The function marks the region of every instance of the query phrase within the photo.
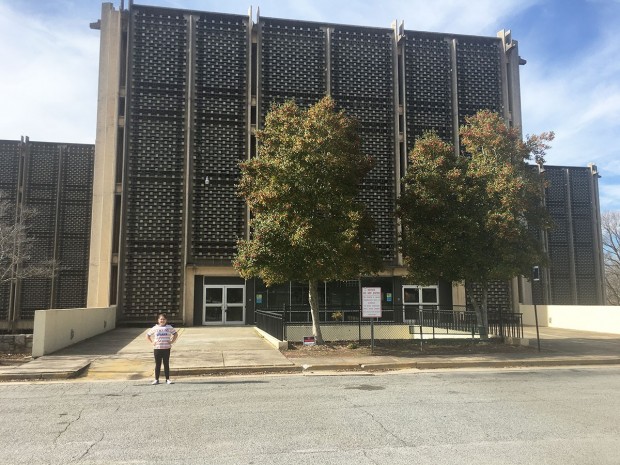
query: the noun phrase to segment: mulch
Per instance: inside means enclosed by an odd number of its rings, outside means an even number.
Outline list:
[[[371,349],[370,342],[342,342],[326,343],[322,345],[304,345],[300,343],[289,343],[289,349],[282,352],[289,358],[314,357],[328,357],[332,356],[343,357],[349,357],[375,355],[379,355],[403,357],[415,357],[427,355],[466,355],[504,353],[530,353],[534,349],[530,347],[505,344],[498,340],[491,339],[487,341],[460,341],[434,340],[424,341],[422,346],[419,341],[375,341],[374,353]]]
[[[32,360],[31,354],[17,353],[10,353],[0,352],[0,365],[17,365],[25,363]]]

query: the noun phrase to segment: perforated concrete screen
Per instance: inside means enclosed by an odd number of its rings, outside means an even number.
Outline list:
[[[118,250],[98,238],[101,252],[112,256],[111,272],[101,266],[93,282],[100,283],[109,276],[111,301],[120,305],[119,322],[148,322],[158,311],[168,312],[172,321],[201,321],[203,290],[194,288],[203,276],[221,283],[238,276],[232,266],[238,240],[248,236],[248,211],[235,190],[240,178],[239,162],[256,155],[255,129],[261,129],[270,106],[292,100],[305,109],[330,94],[338,106],[359,121],[363,151],[375,159],[374,168],[362,183],[359,196],[376,222],[373,240],[381,252],[388,272],[402,268],[394,208],[409,153],[418,137],[428,130],[435,130],[445,140],[458,146],[457,129],[466,117],[484,108],[499,112],[510,124],[520,125],[518,69],[521,62],[516,44],[505,31],[492,38],[405,30],[402,25],[389,28],[355,26],[134,5],[130,1],[129,10],[120,12],[105,6],[102,37],[111,47],[117,43],[120,80],[117,93],[107,90],[101,94],[107,102],[118,101],[116,126],[108,127],[118,135],[119,145],[105,149],[105,155],[118,161],[115,192],[107,202],[113,204],[117,226]],[[587,264],[586,236],[576,241],[575,260]],[[106,69],[109,57],[104,58],[101,73],[110,80],[119,79],[117,68]],[[499,303],[509,299],[504,284],[493,291]],[[558,240],[550,248],[560,258],[565,244]],[[575,209],[575,225],[586,218]],[[579,279],[588,280],[588,271],[579,271]],[[560,284],[561,265],[554,280]],[[255,307],[250,297],[247,309]]]
[[[28,234],[32,241],[31,264],[53,260],[60,266],[54,278],[27,278],[14,280],[13,285],[3,284],[0,293],[0,321],[9,319],[13,322],[33,319],[35,310],[51,308],[75,308],[86,306],[90,236],[94,150],[94,145],[36,142],[0,141],[0,189],[14,206],[36,211],[28,221]]]

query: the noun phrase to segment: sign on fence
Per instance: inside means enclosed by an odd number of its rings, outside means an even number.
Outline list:
[[[362,318],[381,318],[382,314],[381,299],[381,287],[362,287]]]

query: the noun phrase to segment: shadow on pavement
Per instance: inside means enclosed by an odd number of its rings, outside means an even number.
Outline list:
[[[144,339],[145,328],[117,328],[106,333],[96,336],[54,353],[54,355],[71,355],[98,356],[115,355],[121,352],[133,352],[140,353],[150,351],[148,344]]]

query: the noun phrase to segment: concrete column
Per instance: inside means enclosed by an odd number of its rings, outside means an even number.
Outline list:
[[[333,28],[328,27],[324,28],[325,38],[325,84],[326,86],[325,91],[325,95],[330,96],[331,94],[331,86],[332,78],[331,74],[332,70],[331,56],[331,52],[332,36]]]
[[[394,173],[395,196],[397,200],[401,194],[401,180],[403,173],[401,173],[401,145],[404,141],[405,133],[400,131],[400,127],[401,109],[403,121],[405,117],[404,111],[404,95],[401,95],[401,89],[399,84],[400,72],[399,62],[404,48],[400,43],[400,33],[397,19],[392,23],[393,35],[392,49],[393,69],[393,83],[394,95],[393,99],[394,105],[393,109],[394,113]],[[396,245],[402,233],[402,226],[400,220],[396,218],[394,241]],[[397,244],[395,248],[396,261],[398,265],[403,265],[403,257]]]
[[[605,305],[607,301],[606,298],[606,290],[604,278],[605,274],[604,265],[603,244],[601,222],[600,206],[598,182],[599,175],[597,166],[593,164],[588,164],[591,173],[590,184],[590,190],[592,198],[592,215],[593,241],[595,265],[595,272],[597,291],[597,303],[600,305]]]
[[[502,72],[506,77],[503,87],[507,90],[504,94],[506,100],[504,103],[507,115],[512,126],[522,128],[521,98],[520,95],[520,73],[519,66],[527,63],[519,55],[518,46],[518,42],[512,39],[510,31],[502,30],[496,34],[502,41],[504,54],[502,63],[505,68]]]
[[[119,121],[119,104],[121,57],[121,12],[114,10],[112,3],[102,3],[98,96],[97,125],[95,150],[90,251],[87,307],[105,307],[109,306],[114,207],[117,140]]]
[[[193,309],[193,275],[187,271],[191,269],[187,266],[189,261],[193,260],[192,253],[192,215],[193,169],[194,137],[195,129],[194,125],[195,73],[196,52],[197,44],[196,33],[198,16],[193,15],[186,15],[187,25],[188,46],[186,52],[187,58],[186,81],[187,85],[186,102],[186,130],[184,170],[184,176],[183,227],[182,269],[180,286],[182,290],[179,312],[185,324],[193,317],[193,312],[188,309]]]
[[[571,304],[576,305],[578,304],[576,269],[575,247],[574,238],[574,228],[572,210],[571,180],[570,171],[567,167],[565,170],[564,168],[566,192],[565,193],[567,201],[566,211],[567,213],[568,243],[569,259],[569,271],[571,291]]]
[[[457,39],[452,39],[448,42],[450,43],[451,57],[451,65],[452,103],[453,135],[453,140],[455,155],[459,157],[460,147],[459,122],[458,97],[458,77],[457,54]]]
[[[194,299],[195,289],[194,280],[196,268],[192,266],[186,266],[185,269],[184,298],[185,306],[182,317],[183,319],[183,324],[186,326],[194,326]]]

